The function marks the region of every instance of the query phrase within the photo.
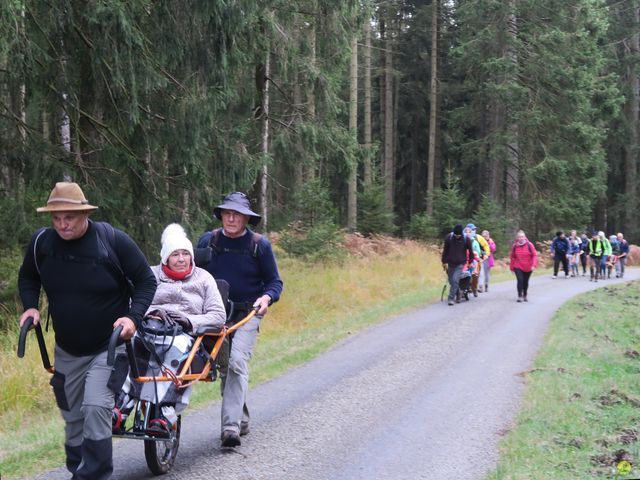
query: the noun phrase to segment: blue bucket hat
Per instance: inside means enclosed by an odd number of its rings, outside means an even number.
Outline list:
[[[226,195],[223,200],[223,203],[214,208],[214,216],[220,220],[221,220],[221,210],[232,210],[245,215],[249,216],[249,224],[255,226],[260,222],[261,216],[251,210],[251,205],[248,197],[243,192],[233,192]]]
[[[477,229],[477,227],[472,223],[468,223],[470,224],[467,224],[465,228],[468,228],[472,230],[472,231],[476,231]]]

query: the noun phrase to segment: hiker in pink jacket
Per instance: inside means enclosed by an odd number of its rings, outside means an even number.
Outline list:
[[[510,269],[515,273],[517,280],[518,302],[528,302],[527,296],[529,279],[533,271],[537,267],[538,255],[534,245],[527,239],[523,230],[518,231],[510,253]]]

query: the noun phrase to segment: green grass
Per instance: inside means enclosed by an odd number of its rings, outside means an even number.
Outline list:
[[[514,479],[552,479],[625,478],[640,477],[640,355],[640,324],[636,318],[640,301],[640,282],[605,288],[579,296],[567,303],[553,319],[541,350],[531,371],[526,373],[527,390],[521,411],[514,426],[501,443],[501,456],[498,467],[487,479],[491,480]],[[619,475],[615,466],[622,460],[628,460],[634,468],[627,476]]]

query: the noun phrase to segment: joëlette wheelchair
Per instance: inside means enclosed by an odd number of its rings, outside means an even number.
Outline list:
[[[252,319],[258,311],[258,307],[250,310],[246,316],[236,323],[226,325],[221,328],[209,327],[198,328],[195,334],[195,339],[186,359],[180,365],[177,375],[163,368],[159,376],[141,376],[138,364],[131,339],[124,342],[129,365],[129,377],[132,382],[173,382],[178,389],[187,387],[196,382],[212,382],[216,380],[217,358],[226,340],[230,339],[232,334]],[[159,415],[160,405],[151,401],[140,399],[134,399],[134,405],[126,423],[115,428],[112,436],[129,439],[135,439],[144,441],[145,458],[150,471],[157,476],[169,472],[173,465],[178,451],[181,428],[181,418],[180,414],[170,431],[163,434],[149,433],[149,421]],[[44,368],[52,375],[56,370],[50,361],[41,325],[33,325],[33,318],[29,317],[23,325],[20,332],[17,353],[19,358],[24,357],[27,332],[34,328]],[[226,307],[227,321],[234,317],[234,303],[228,299],[229,285],[223,280],[216,280],[223,301]],[[119,338],[122,329],[120,325],[113,332],[109,341],[107,362],[110,366],[114,365],[116,347],[123,342]]]

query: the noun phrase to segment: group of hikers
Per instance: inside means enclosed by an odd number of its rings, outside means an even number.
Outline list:
[[[448,275],[449,293],[447,301],[450,307],[464,299],[468,300],[470,294],[477,297],[478,293],[488,292],[489,287],[490,271],[495,262],[494,257],[496,245],[487,229],[478,235],[476,225],[471,223],[463,227],[459,224],[445,237],[441,259],[444,268]],[[589,263],[590,281],[610,278],[615,269],[615,278],[623,278],[629,249],[629,245],[623,234],[611,235],[608,239],[603,231],[594,231],[590,238],[586,232],[578,236],[576,230],[572,230],[568,238],[563,231],[558,231],[550,246],[550,253],[554,261],[553,276],[556,280],[561,264],[566,278],[580,276],[580,269],[585,277],[587,273],[587,263]],[[509,253],[509,268],[516,275],[517,302],[528,302],[529,279],[538,265],[538,253],[532,242],[527,239],[524,231],[518,230]]]
[[[463,227],[459,224],[454,227],[452,232],[445,238],[442,259],[443,268],[447,271],[450,286],[448,304],[453,305],[460,302],[463,297],[467,299],[470,293],[477,297],[478,293],[489,292],[490,271],[494,264],[494,253],[496,249],[496,245],[490,235],[490,231],[484,230],[481,235],[477,233],[477,228],[472,222]]]
[[[596,282],[600,279],[609,279],[615,270],[615,278],[624,278],[625,266],[629,252],[629,245],[623,234],[611,235],[607,238],[606,234],[602,231],[593,231],[590,238],[586,232],[578,236],[576,230],[572,230],[568,238],[563,231],[558,231],[550,246],[550,254],[554,257],[553,278],[557,278],[561,265],[566,278],[580,276],[580,269],[583,277],[587,275],[587,263],[589,263],[590,281]]]
[[[188,344],[199,327],[221,327],[248,317],[251,310],[256,315],[234,333],[226,360],[227,367],[221,373],[222,398],[220,443],[224,448],[241,445],[241,436],[249,433],[249,411],[247,407],[248,363],[259,332],[259,325],[269,306],[279,299],[283,286],[271,245],[267,239],[247,228],[258,224],[261,217],[251,209],[249,199],[241,192],[229,193],[212,213],[222,226],[201,236],[197,246],[210,249],[211,257],[197,266],[193,245],[180,225],[172,224],[165,229],[161,239],[160,264],[152,268],[136,243],[125,233],[104,222],[93,221],[88,218],[98,207],[90,204],[77,183],[60,181],[53,188],[46,205],[36,211],[51,214],[51,226],[39,229],[32,237],[19,272],[19,290],[23,306],[20,328],[30,316],[36,325],[41,319],[40,291],[45,290],[55,336],[55,370],[50,382],[65,425],[66,466],[76,480],[107,480],[113,474],[112,435],[119,432],[126,410],[126,404],[116,405],[116,400],[132,382],[120,373],[107,364],[107,348],[112,332],[121,325],[120,340],[136,338],[144,331],[145,322],[160,321],[167,322],[183,333],[183,340]],[[175,429],[178,416],[188,401],[188,391],[181,398],[159,404],[145,434],[164,435]],[[234,312],[229,319],[216,280],[227,281]],[[117,355],[124,355],[124,344],[116,348]]]

